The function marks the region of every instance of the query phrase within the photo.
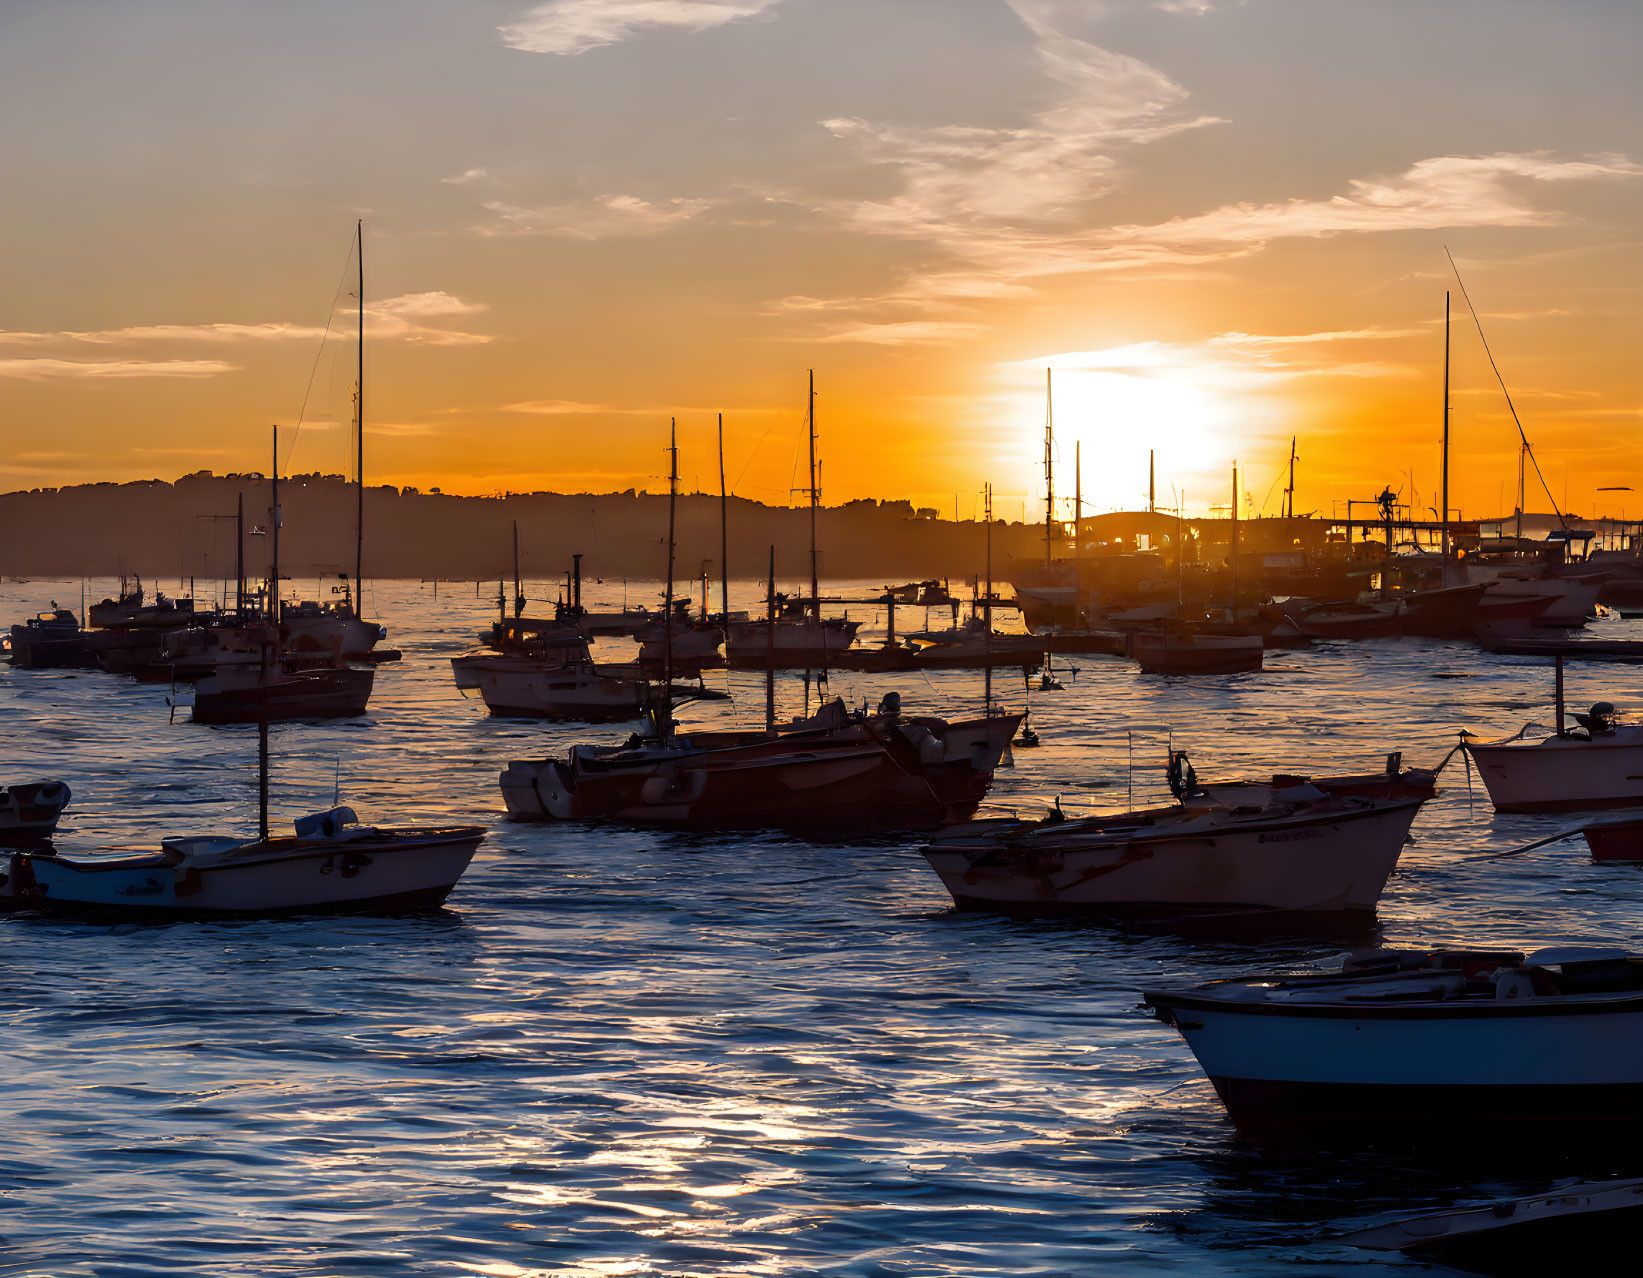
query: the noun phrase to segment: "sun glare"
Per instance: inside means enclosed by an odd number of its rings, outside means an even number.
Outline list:
[[[1188,509],[1226,502],[1217,478],[1229,462],[1242,419],[1233,391],[1221,385],[1217,367],[1192,364],[1163,346],[1145,345],[1108,351],[1071,353],[1012,363],[1001,369],[1009,384],[1010,417],[1023,437],[1041,436],[1045,414],[1045,369],[1052,369],[1057,497],[1071,500],[1076,486],[1075,461],[1080,461],[1085,512],[1143,508],[1148,500],[1149,460],[1155,466],[1157,505],[1175,507],[1183,490]]]

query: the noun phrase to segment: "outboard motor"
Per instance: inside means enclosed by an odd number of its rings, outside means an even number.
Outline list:
[[[1170,751],[1167,775],[1170,791],[1177,800],[1182,802],[1197,789],[1196,773],[1185,751]]]
[[[1592,705],[1588,713],[1573,715],[1578,724],[1593,736],[1615,732],[1616,723],[1616,710],[1612,702],[1600,702]]]
[[[901,698],[898,691],[889,691],[882,698],[879,704],[878,714],[891,720],[899,718],[901,711]]]

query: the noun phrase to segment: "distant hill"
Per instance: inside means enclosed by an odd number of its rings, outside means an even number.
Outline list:
[[[665,567],[667,497],[631,491],[600,494],[525,493],[473,498],[380,485],[365,490],[365,576],[484,580],[512,573],[512,522],[518,521],[523,571],[531,579],[553,578],[568,570],[572,553],[581,552],[587,577],[661,578]],[[244,497],[246,575],[266,573],[267,540],[251,531],[269,524],[270,483],[258,474],[217,476],[204,470],[178,479],[80,485],[0,494],[0,574],[23,576],[86,576],[136,572],[152,578],[231,578],[234,571],[233,515]],[[942,520],[903,501],[860,500],[818,511],[822,576],[897,581],[936,576],[967,580],[985,567],[985,525]],[[281,477],[282,571],[296,577],[353,570],[356,492],[341,476],[311,474]],[[734,496],[729,501],[729,558],[733,577],[760,578],[766,575],[770,545],[776,545],[778,580],[792,583],[809,573],[809,509],[772,506]],[[702,561],[720,558],[720,505],[718,495],[695,494],[678,499],[676,577],[698,577]],[[1044,526],[994,523],[994,573],[1002,575],[1011,555],[1042,556]]]

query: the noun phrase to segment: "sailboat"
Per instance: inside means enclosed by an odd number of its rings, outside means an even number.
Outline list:
[[[731,666],[765,665],[773,650],[777,663],[789,666],[802,659],[825,669],[829,659],[852,647],[861,622],[823,616],[819,591],[819,551],[816,528],[819,503],[816,452],[817,436],[815,383],[813,369],[809,376],[807,424],[809,451],[808,488],[810,535],[810,598],[781,601],[774,627],[765,620],[728,621],[725,653]]]
[[[315,668],[293,665],[281,652],[281,629],[271,624],[257,641],[258,661],[218,664],[213,673],[199,679],[192,694],[193,722],[209,724],[244,723],[267,717],[279,720],[353,717],[364,714],[374,685],[374,668],[346,666],[338,654],[334,667]],[[282,519],[279,501],[278,427],[273,428],[273,469],[271,473],[271,561],[268,595],[271,613],[279,609],[279,535]],[[186,693],[175,702],[180,705],[188,699]]]

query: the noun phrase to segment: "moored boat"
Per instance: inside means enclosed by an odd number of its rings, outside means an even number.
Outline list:
[[[9,879],[13,907],[79,914],[161,916],[271,915],[303,913],[428,909],[440,906],[468,866],[485,832],[483,827],[378,828],[359,824],[353,810],[343,807],[297,820],[295,835],[247,840],[233,837],[193,836],[165,838],[158,854],[91,858],[19,853],[12,858]]]
[[[1172,675],[1221,674],[1256,671],[1262,669],[1264,644],[1260,633],[1215,633],[1188,627],[1151,629],[1131,632],[1128,653],[1146,673]]]
[[[1543,737],[1529,724],[1512,737],[1490,742],[1464,740],[1464,747],[1474,761],[1495,809],[1504,812],[1550,812],[1600,809],[1643,805],[1643,722],[1621,718],[1610,703],[1596,703],[1588,713],[1574,715],[1578,728],[1557,730]]]
[[[252,723],[265,713],[270,720],[326,719],[356,717],[365,714],[374,684],[374,669],[342,666],[334,668],[308,669],[238,665],[225,666],[194,684],[192,721],[205,724]]]
[[[1183,754],[1174,754],[1171,763],[1172,787],[1181,799],[1177,806],[1067,820],[1058,813],[1043,821],[995,820],[970,822],[932,840],[921,850],[960,908],[1031,914],[1081,913],[1159,917],[1190,915],[1371,915],[1407,840],[1409,829],[1429,793],[1417,788],[1377,798],[1369,786],[1336,793],[1324,788],[1329,783],[1275,777],[1273,784],[1197,785]]]
[[[87,648],[85,632],[81,630],[73,611],[54,606],[50,612],[43,612],[21,624],[13,625],[10,630],[10,646],[11,662],[15,667],[27,669],[78,668],[94,664]]]
[[[13,847],[38,845],[49,842],[55,831],[60,817],[72,797],[67,783],[56,780],[0,785],[0,846]]]
[[[1643,1121],[1643,957],[1620,949],[1564,948],[1524,953],[1468,950],[1384,951],[1347,960],[1340,973],[1258,976],[1175,990],[1147,990],[1145,1004],[1183,1035],[1234,1121],[1242,1125],[1335,1124],[1518,1127],[1529,1123]]]

